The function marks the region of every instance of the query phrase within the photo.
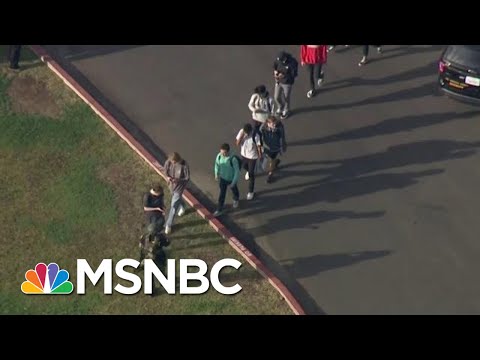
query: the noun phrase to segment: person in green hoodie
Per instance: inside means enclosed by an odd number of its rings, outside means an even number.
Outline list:
[[[233,208],[237,208],[239,204],[239,191],[237,186],[240,170],[240,164],[236,155],[230,155],[230,148],[229,144],[225,143],[221,145],[219,154],[216,157],[214,170],[215,178],[219,183],[220,191],[217,210],[212,214],[216,217],[222,214],[224,209],[225,199],[228,186],[231,188],[233,196]]]

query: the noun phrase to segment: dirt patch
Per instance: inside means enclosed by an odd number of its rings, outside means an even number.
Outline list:
[[[99,174],[99,179],[112,186],[115,193],[115,198],[119,214],[119,226],[123,232],[128,233],[131,228],[141,226],[143,219],[143,212],[141,195],[138,194],[135,190],[135,184],[136,180],[134,175],[129,173],[122,165],[116,164],[100,169]]]
[[[32,114],[39,114],[54,118],[58,118],[61,113],[61,109],[55,101],[53,97],[47,88],[46,83],[41,81],[37,81],[33,78],[28,76],[26,77],[15,77],[12,82],[7,92],[10,98],[12,106],[12,110],[17,113]]]

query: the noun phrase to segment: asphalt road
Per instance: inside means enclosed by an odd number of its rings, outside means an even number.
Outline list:
[[[246,202],[246,181],[241,180],[242,201],[239,209],[224,218],[239,236],[250,244],[298,296],[308,313],[345,314],[480,314],[480,255],[479,186],[480,108],[433,94],[441,46],[419,45],[386,45],[381,56],[371,49],[371,63],[361,68],[356,65],[361,57],[361,47],[353,47],[330,54],[324,88],[315,99],[307,99],[307,74],[302,68],[292,96],[292,116],[284,121],[290,146],[277,181],[266,185],[264,176],[257,178],[255,201]],[[47,47],[82,81],[150,147],[160,154],[177,151],[189,161],[194,185],[213,206],[219,193],[213,177],[213,162],[221,142],[232,142],[241,126],[251,119],[247,104],[254,86],[264,83],[272,90],[271,66],[277,52],[285,48],[298,56],[299,47],[290,45],[242,46],[96,46],[51,46]]]

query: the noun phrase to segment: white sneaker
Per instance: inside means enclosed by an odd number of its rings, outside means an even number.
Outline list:
[[[377,47],[377,51],[379,55],[380,54],[382,53],[382,47]]]
[[[165,228],[165,234],[167,234],[167,235],[171,233],[171,227],[167,226]]]
[[[307,92],[307,98],[312,98],[314,96],[314,92],[315,91],[311,90]]]
[[[181,206],[177,214],[179,217],[183,216],[185,213],[185,209],[182,205],[182,208]]]
[[[249,172],[247,171],[245,175],[245,180],[247,180],[248,182],[249,178]]]
[[[251,194],[250,191],[247,195],[247,200],[252,200],[254,197],[254,193],[252,192]]]
[[[317,82],[317,83],[319,87],[323,85],[324,80],[323,76],[322,78],[319,78]]]
[[[223,210],[216,210],[213,214],[214,217],[216,217],[220,216],[223,212]]]
[[[233,208],[238,208],[239,204],[239,201],[235,201],[234,199],[233,204]]]

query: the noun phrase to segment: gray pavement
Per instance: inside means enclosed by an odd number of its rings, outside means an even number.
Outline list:
[[[257,179],[255,201],[246,202],[246,182],[241,180],[242,201],[239,211],[229,213],[225,220],[232,228],[292,289],[309,313],[344,314],[480,314],[480,264],[479,184],[480,108],[433,94],[440,45],[387,46],[381,56],[371,51],[372,62],[360,69],[357,64],[361,57],[361,47],[352,47],[329,55],[324,88],[316,98],[307,99],[307,75],[302,68],[292,96],[293,115],[285,121],[290,146],[277,182],[266,185],[264,176]],[[222,141],[233,143],[237,130],[250,119],[247,103],[254,87],[264,82],[273,93],[271,77],[273,59],[279,50],[286,49],[298,56],[298,46],[59,46],[46,47],[96,96],[160,157],[171,151],[179,151],[190,163],[196,191],[214,207],[218,192],[212,173],[214,157]]]

